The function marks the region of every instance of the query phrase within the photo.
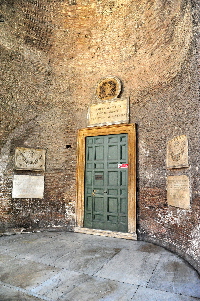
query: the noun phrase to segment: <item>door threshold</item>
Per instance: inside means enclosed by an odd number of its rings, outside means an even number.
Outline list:
[[[115,238],[119,238],[133,240],[137,240],[137,234],[135,233],[129,233],[117,232],[106,230],[94,229],[78,227],[75,227],[74,230],[74,232],[87,234],[101,236],[111,237]]]

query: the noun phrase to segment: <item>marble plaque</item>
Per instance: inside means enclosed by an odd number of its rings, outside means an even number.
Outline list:
[[[14,175],[13,183],[12,198],[37,198],[42,199],[44,194],[44,176],[38,176],[20,175]]]
[[[180,135],[182,136],[178,136],[168,142],[167,147],[167,161],[166,159],[167,164],[167,168],[177,168],[188,167],[188,140],[186,136],[184,135]]]
[[[43,149],[24,148],[18,147],[17,147],[15,150],[15,169],[18,170],[29,170],[44,171],[45,169],[45,152],[47,152]]]
[[[114,101],[91,105],[89,109],[88,116],[88,126],[97,126],[114,124],[127,123],[129,122],[129,111],[128,100],[126,99],[124,100]]]
[[[182,175],[180,176],[168,176],[167,181],[167,197],[168,205],[174,206],[177,207],[184,209],[190,209],[190,194],[189,183],[189,179],[186,175]]]

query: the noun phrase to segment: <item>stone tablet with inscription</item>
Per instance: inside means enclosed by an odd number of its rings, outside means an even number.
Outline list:
[[[128,123],[129,121],[129,111],[128,100],[126,99],[124,100],[112,101],[91,105],[89,109],[88,116],[88,126],[96,126],[107,125],[124,123]]]
[[[185,135],[181,135],[181,136],[176,137],[168,142],[167,147],[167,168],[177,168],[188,167],[188,140],[186,136]]]
[[[12,198],[37,198],[42,199],[44,194],[44,176],[38,176],[20,175],[14,175],[13,183]]]
[[[189,182],[189,178],[185,175],[181,175],[183,176],[168,176],[167,181],[167,197],[168,205],[174,206],[177,207],[184,209],[190,209],[190,195]]]
[[[43,149],[24,148],[18,147],[17,147],[15,150],[15,169],[18,170],[27,170],[44,171],[45,169],[45,152],[47,152]]]

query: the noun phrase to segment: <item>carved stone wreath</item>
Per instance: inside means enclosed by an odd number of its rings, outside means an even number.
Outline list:
[[[120,80],[117,77],[109,76],[100,80],[97,85],[96,92],[97,97],[101,100],[111,100],[118,97],[121,91],[121,84]]]

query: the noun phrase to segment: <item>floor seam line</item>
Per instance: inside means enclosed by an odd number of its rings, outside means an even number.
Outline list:
[[[54,301],[54,300],[47,298],[36,293],[32,293],[31,290],[27,289],[24,289],[20,287],[12,285],[11,284],[0,281],[0,282],[4,287],[8,287],[14,289],[16,291],[21,292],[27,295],[38,298],[39,300],[50,301]]]
[[[146,287],[147,289],[150,282],[157,267],[160,261],[162,256],[160,254],[160,256],[153,270],[152,269],[151,277],[150,275],[149,279],[146,284]]]
[[[94,276],[103,269],[106,264],[107,264],[116,256],[123,250],[121,249],[120,251],[114,254],[112,254],[114,255],[110,257],[112,258],[107,259],[106,262],[104,262],[102,266],[96,271],[91,275]]]

